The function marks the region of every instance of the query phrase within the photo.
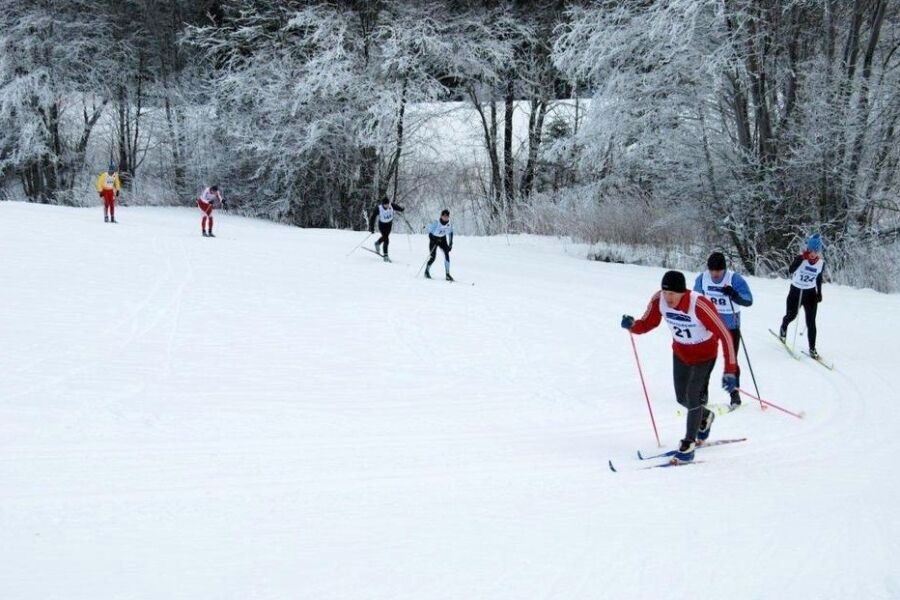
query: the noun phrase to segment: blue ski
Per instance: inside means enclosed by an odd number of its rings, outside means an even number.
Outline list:
[[[696,446],[695,450],[703,449],[707,447],[716,446],[747,441],[746,437],[742,438],[722,439],[706,442]],[[658,454],[645,456],[638,449],[637,453],[639,460],[647,460],[674,456],[677,451],[673,450]]]
[[[639,467],[637,470],[643,470],[684,466],[703,463],[705,461],[697,460],[686,462],[681,462],[670,459],[665,462],[652,465]],[[610,470],[613,472],[619,472],[610,459],[608,462]]]

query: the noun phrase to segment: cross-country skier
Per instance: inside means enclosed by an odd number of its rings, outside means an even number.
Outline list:
[[[98,177],[96,183],[96,188],[101,199],[104,205],[104,222],[116,223],[115,216],[115,199],[119,196],[121,188],[121,182],[114,162],[110,162],[108,170],[101,173]]]
[[[688,462],[693,460],[695,446],[708,438],[715,415],[705,408],[704,394],[717,356],[717,345],[721,344],[725,362],[722,385],[729,393],[737,388],[736,372],[737,366],[734,348],[729,331],[709,299],[686,290],[685,276],[679,271],[669,271],[662,277],[661,290],[653,295],[643,316],[638,321],[629,315],[622,315],[621,326],[634,334],[643,334],[656,328],[664,318],[673,337],[673,376],[676,401],[687,409],[686,434],[673,458],[678,462]]]
[[[226,202],[217,185],[213,185],[204,189],[197,201],[197,205],[203,215],[201,221],[202,235],[205,237],[216,237],[213,233],[213,218],[212,213],[216,201],[218,201],[220,206],[224,209],[226,208]]]
[[[389,237],[391,232],[394,215],[394,211],[400,212],[404,212],[404,208],[396,204],[392,204],[387,196],[384,196],[379,204],[375,206],[370,216],[369,223],[369,232],[374,235],[376,219],[377,221],[380,234],[379,238],[375,243],[375,252],[381,254],[381,246],[383,245],[383,258],[386,262],[390,262],[388,251],[389,245]]]
[[[819,234],[814,234],[807,241],[806,250],[795,258],[789,267],[789,274],[793,277],[786,302],[786,313],[782,321],[779,332],[780,340],[785,341],[788,325],[797,317],[801,304],[804,309],[809,349],[809,355],[815,359],[819,356],[816,350],[816,341],[817,333],[816,324],[817,306],[822,300],[822,287],[824,268],[824,259],[822,255],[823,244]]]
[[[440,218],[432,223],[428,228],[429,240],[429,250],[430,256],[425,271],[425,277],[431,280],[430,269],[436,258],[436,250],[439,248],[443,251],[444,255],[445,276],[447,281],[455,281],[450,274],[450,259],[449,254],[453,246],[453,228],[449,221],[450,217],[450,210],[444,209],[441,213]]]
[[[708,270],[696,277],[693,290],[707,297],[713,304],[730,332],[734,346],[736,361],[741,339],[740,324],[740,313],[741,307],[750,307],[753,302],[752,293],[745,279],[739,274],[727,269],[726,257],[720,252],[714,252],[708,257],[707,266]],[[730,401],[732,409],[741,404],[740,395],[736,389],[730,393]],[[738,364],[735,374],[737,387],[740,387],[740,368]]]

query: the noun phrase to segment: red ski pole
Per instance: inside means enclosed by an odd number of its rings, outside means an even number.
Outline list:
[[[632,346],[640,377],[641,382],[647,405],[651,422],[658,446],[661,447],[661,444],[648,392],[646,386],[634,338],[634,334],[629,331]]]
[[[740,393],[745,395],[767,406],[769,406],[785,413],[800,419],[804,418],[806,412],[795,413],[770,402],[760,398],[748,392],[741,388],[737,388]]]

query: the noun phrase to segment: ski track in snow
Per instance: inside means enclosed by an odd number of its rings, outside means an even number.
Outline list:
[[[543,598],[898,598],[900,585],[893,559],[900,549],[896,499],[900,486],[889,461],[898,450],[895,370],[900,297],[827,284],[819,316],[819,350],[838,367],[831,373],[808,359],[793,361],[766,331],[780,322],[788,282],[748,278],[756,301],[744,314],[743,332],[763,398],[807,415],[802,422],[745,398],[745,408],[716,418],[712,438],[747,436],[750,441],[709,450],[695,469],[608,472],[607,459],[624,465],[655,444],[628,337],[617,325],[622,314],[641,315],[664,270],[586,261],[580,246],[533,236],[457,239],[451,272],[474,286],[413,278],[428,249],[425,236],[392,234],[392,265],[364,251],[346,255],[364,233],[293,228],[216,213],[217,239],[199,236],[196,210],[119,207],[119,225],[104,225],[100,210],[0,203],[2,346],[0,350],[0,599]],[[636,339],[661,437],[669,448],[684,434],[672,395],[670,338],[662,328]],[[711,402],[725,402],[718,365],[711,382]],[[754,390],[742,349],[743,387]],[[444,275],[440,258],[432,274]]]

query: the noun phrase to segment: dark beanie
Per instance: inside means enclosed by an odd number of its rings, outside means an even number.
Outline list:
[[[686,283],[684,275],[679,271],[669,271],[663,276],[661,286],[662,290],[681,293],[686,291]]]
[[[726,270],[726,260],[724,255],[720,252],[713,252],[709,257],[707,262],[707,266],[710,271]]]

